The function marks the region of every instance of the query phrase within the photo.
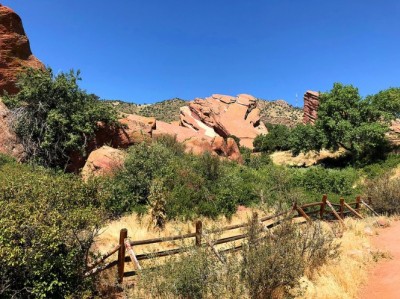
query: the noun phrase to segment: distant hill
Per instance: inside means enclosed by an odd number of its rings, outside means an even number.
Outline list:
[[[303,115],[303,111],[301,108],[297,108],[282,100],[269,101],[267,100],[259,99],[258,103],[258,107],[260,111],[261,120],[265,123],[278,124],[282,124],[290,127],[294,127],[298,124],[302,123]]]
[[[177,98],[166,100],[152,104],[140,104],[128,103],[118,100],[106,100],[110,103],[119,111],[125,113],[142,115],[148,117],[154,117],[158,120],[166,122],[179,121],[180,107],[188,105],[188,101]]]
[[[119,111],[125,113],[136,114],[149,117],[154,117],[158,120],[166,122],[179,121],[180,107],[186,106],[190,102],[177,98],[166,100],[152,104],[140,104],[128,103],[118,100],[106,100]],[[283,124],[292,127],[302,122],[303,113],[302,109],[294,107],[283,100],[271,101],[260,99],[258,101],[258,107],[260,111],[261,120],[265,123],[278,124]]]

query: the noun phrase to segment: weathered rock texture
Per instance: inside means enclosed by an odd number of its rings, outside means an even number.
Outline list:
[[[122,167],[126,156],[124,151],[107,146],[104,146],[91,152],[87,160],[85,165],[82,170],[82,176],[84,180],[97,176],[112,175],[113,172]]]
[[[12,156],[18,160],[23,160],[24,156],[24,149],[22,145],[19,141],[15,133],[10,126],[10,120],[11,116],[10,112],[0,99],[0,153]]]
[[[256,98],[250,95],[242,94],[235,97],[224,95],[215,94],[210,97],[203,99],[196,99],[188,104],[190,106],[181,107],[180,114],[181,125],[212,138],[219,136],[225,138],[234,135],[241,139],[240,145],[253,149],[253,141],[256,136],[260,134],[267,134],[268,131],[263,122],[260,121],[260,112],[257,106]]]
[[[310,123],[312,124],[316,121],[317,117],[317,110],[319,106],[319,93],[314,91],[307,91],[304,95],[304,110],[303,123],[306,124]]]
[[[10,94],[14,94],[18,92],[16,85],[17,77],[24,67],[40,68],[44,68],[44,66],[36,57],[32,55],[28,38],[25,33],[21,19],[14,11],[7,7],[0,4],[0,96],[5,91]]]
[[[131,114],[127,114],[118,121],[124,126],[120,127],[109,126],[102,123],[98,123],[98,129],[93,139],[89,141],[85,151],[89,153],[105,145],[108,145],[114,148],[125,148],[144,141],[151,141],[152,133],[156,126],[156,119],[149,117],[145,117]],[[73,172],[77,172],[86,164],[86,157],[83,157],[81,153],[74,152],[70,154],[70,162],[67,168],[68,171]]]
[[[227,140],[219,136],[212,137],[205,135],[203,131],[198,131],[175,124],[171,124],[160,121],[157,121],[156,128],[153,132],[153,138],[156,139],[163,135],[169,135],[175,137],[177,141],[185,145],[185,150],[187,153],[191,153],[199,155],[208,152],[237,162],[242,163],[242,159],[239,148],[235,141],[231,138],[227,138]]]

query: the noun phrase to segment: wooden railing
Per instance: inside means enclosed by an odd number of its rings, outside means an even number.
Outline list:
[[[233,244],[230,248],[223,249],[218,251],[214,246],[234,242],[246,238],[248,234],[242,234],[221,238],[211,242],[203,231],[203,223],[197,220],[195,232],[181,235],[170,236],[166,237],[131,241],[128,237],[128,233],[127,229],[121,229],[119,239],[119,244],[87,266],[87,271],[84,276],[90,276],[110,268],[117,266],[118,278],[118,282],[122,283],[124,277],[135,275],[136,271],[125,272],[125,262],[133,262],[136,270],[141,270],[142,268],[139,261],[183,253],[196,247],[208,246],[223,264],[225,262],[221,253],[233,252],[241,249],[243,244],[237,245]],[[328,200],[327,195],[323,195],[321,202],[309,203],[299,206],[295,202],[290,210],[272,215],[265,216],[258,219],[258,215],[254,214],[258,222],[263,225],[264,230],[270,229],[278,225],[284,220],[293,216],[292,212],[297,212],[299,217],[304,218],[310,224],[313,218],[323,220],[337,220],[344,227],[345,225],[343,219],[348,215],[352,215],[358,218],[362,219],[361,210],[362,205],[372,212],[377,215],[375,211],[363,200],[358,196],[355,202],[346,203],[342,197],[338,204],[332,203]],[[136,254],[134,250],[135,246],[154,244],[182,240],[194,239],[193,245],[148,253]],[[240,224],[232,225],[217,229],[207,232],[210,234],[223,233],[228,231],[247,227],[249,223],[242,223]],[[110,262],[104,263],[104,261],[115,253],[118,253],[118,259]],[[268,220],[273,220],[273,222],[268,224],[264,224]],[[371,199],[368,199],[369,204]]]

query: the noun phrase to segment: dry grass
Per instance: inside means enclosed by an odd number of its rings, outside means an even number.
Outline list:
[[[331,152],[327,150],[323,150],[319,153],[311,152],[304,154],[302,153],[297,156],[293,157],[290,151],[279,151],[271,154],[271,158],[274,164],[280,165],[293,166],[303,166],[308,167],[316,164],[320,161],[327,158],[336,158],[343,154],[345,150],[340,150],[336,152]]]
[[[360,286],[367,278],[369,268],[374,261],[377,254],[371,247],[369,237],[365,230],[369,230],[373,234],[377,233],[373,226],[377,218],[368,218],[364,220],[357,220],[349,218],[345,220],[346,225],[346,229],[343,234],[342,238],[338,239],[340,243],[340,257],[336,260],[323,265],[316,275],[311,278],[304,277],[302,284],[306,289],[305,293],[297,299],[335,299],[340,298],[345,299],[356,298]]]
[[[318,299],[355,298],[361,284],[366,280],[369,268],[376,258],[383,256],[372,249],[366,229],[375,234],[374,222],[376,222],[376,218],[368,218],[364,220],[357,220],[349,218],[345,220],[346,228],[341,238],[337,239],[340,244],[340,257],[324,265],[311,277],[302,277],[302,291],[298,299]],[[195,231],[195,222],[168,222],[164,231],[160,231],[149,228],[150,216],[139,217],[134,214],[109,223],[98,238],[95,247],[101,252],[105,252],[118,243],[119,231],[123,228],[128,228],[128,234],[132,240],[144,239],[189,233]],[[224,218],[214,221],[207,219],[201,219],[204,227],[210,229],[223,226],[247,222],[251,216],[253,210],[241,207],[231,220]],[[158,250],[175,248],[181,246],[180,241],[174,242],[166,242],[150,245],[135,247],[136,253],[151,252]],[[115,284],[115,268],[101,280],[103,287]],[[238,234],[241,230],[233,230],[218,236],[218,238]],[[133,270],[132,263],[126,263],[126,271]],[[332,224],[324,223],[324,229],[332,230]],[[125,288],[129,288],[131,279],[125,279]],[[260,215],[264,215],[263,211],[258,211]],[[116,259],[115,255],[110,259]],[[190,243],[195,241],[191,238]]]

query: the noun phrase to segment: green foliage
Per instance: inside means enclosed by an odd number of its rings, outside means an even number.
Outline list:
[[[293,183],[300,188],[303,188],[307,192],[315,193],[319,198],[322,194],[334,193],[343,196],[353,195],[354,191],[353,187],[358,177],[357,171],[353,168],[337,169],[327,169],[319,166],[317,167],[312,167],[308,169],[302,169],[294,171],[293,176]]]
[[[87,143],[94,134],[97,127],[97,122],[114,123],[116,116],[114,111],[102,103],[94,95],[89,95],[78,87],[79,72],[61,73],[55,76],[49,67],[46,71],[40,70],[28,69],[19,77],[18,85],[20,92],[14,96],[6,96],[4,100],[5,104],[12,109],[16,116],[15,130],[22,141],[29,158],[45,166],[64,168],[68,164],[70,153],[79,152],[84,153]]]
[[[265,135],[261,134],[256,137],[253,142],[254,148],[256,152],[266,152],[268,153],[281,150],[286,150],[290,149],[289,137],[290,135],[290,130],[287,126],[281,125],[276,125],[269,128],[269,133]]]
[[[293,131],[292,142],[293,153],[297,154],[302,151],[305,152],[311,149],[318,150],[325,148],[331,150],[337,150],[341,147],[347,150],[352,156],[354,161],[370,161],[379,157],[386,152],[387,146],[387,142],[385,138],[385,134],[388,130],[388,125],[384,120],[384,115],[382,111],[378,109],[373,100],[363,100],[359,94],[358,89],[350,85],[343,85],[339,83],[335,83],[331,91],[320,95],[320,104],[318,110],[318,118],[314,126],[301,126]],[[384,108],[382,104],[380,107]]]
[[[365,99],[373,105],[375,109],[379,110],[385,117],[388,120],[400,118],[400,88],[389,88],[378,93],[374,95],[369,96]]]
[[[297,126],[292,130],[289,138],[289,142],[293,155],[297,155],[302,152],[306,152],[314,150],[318,151],[322,149],[322,147],[325,142],[325,137],[322,131],[310,124],[304,125],[302,124]]]
[[[0,298],[58,298],[71,297],[82,298],[86,294],[90,294],[93,280],[83,276],[90,248],[103,215],[100,207],[101,197],[95,185],[86,185],[78,178],[69,175],[57,174],[38,168],[34,168],[14,163],[8,163],[0,166],[0,246]]]
[[[331,92],[321,94],[320,99],[320,105],[318,109],[318,117],[315,127],[323,132],[326,139],[324,147],[328,149],[337,150],[342,147],[349,151],[355,158],[362,158],[363,156],[376,154],[385,146],[385,134],[389,127],[381,121],[382,114],[377,110],[367,101],[363,101],[356,88],[350,85],[343,85],[339,83],[335,83]]]

